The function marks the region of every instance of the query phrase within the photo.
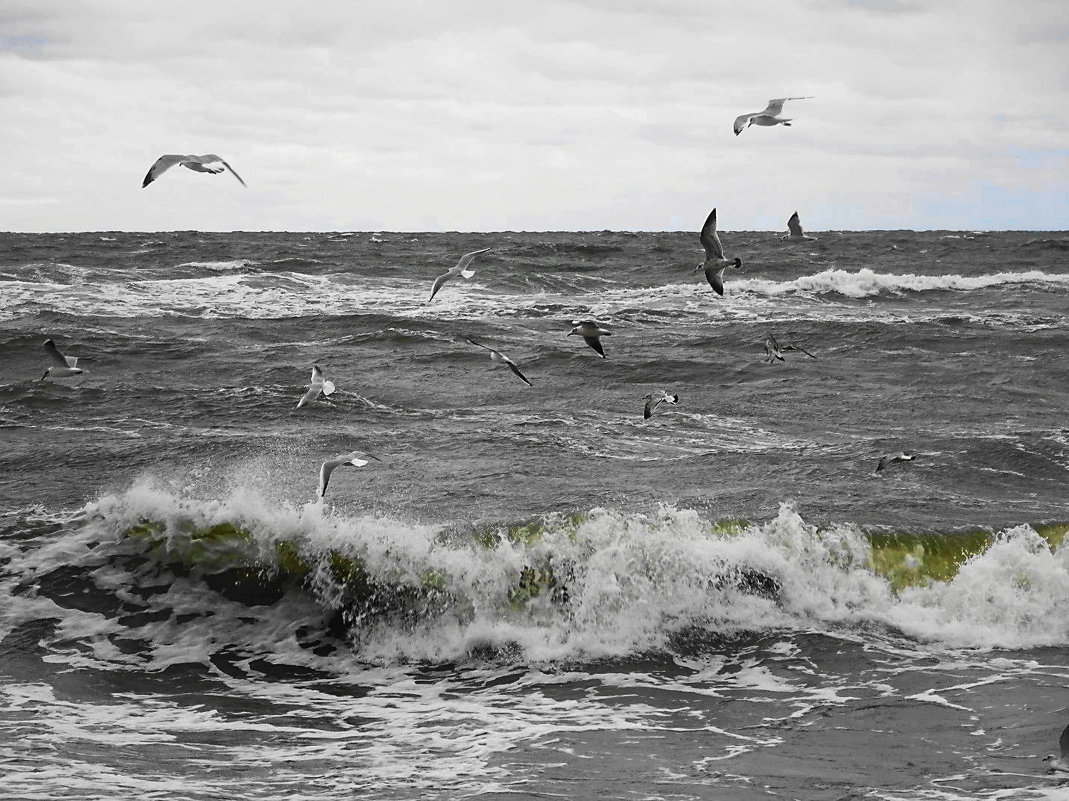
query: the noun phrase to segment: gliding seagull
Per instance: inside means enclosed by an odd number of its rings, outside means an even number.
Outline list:
[[[531,382],[525,377],[514,362],[508,357],[502,353],[481,343],[466,338],[466,342],[489,351],[491,359],[495,364],[505,364],[517,376],[529,385],[533,386]]]
[[[900,462],[911,461],[915,459],[915,455],[911,452],[903,452],[896,455],[886,455],[881,457],[875,471],[877,474],[887,466]]]
[[[1069,773],[1069,725],[1062,732],[1059,740],[1060,754],[1060,759],[1055,755],[1050,755],[1044,758],[1045,761],[1050,763],[1048,770],[1050,772]]]
[[[607,358],[600,340],[601,336],[611,335],[610,331],[601,328],[597,322],[588,320],[586,321],[572,320],[573,327],[567,336],[576,335],[580,335],[588,345],[598,353],[603,358]]]
[[[784,235],[780,240],[815,240],[815,237],[808,236],[804,233],[800,223],[798,212],[796,210],[791,216],[787,222],[788,234]]]
[[[730,266],[741,269],[742,263],[739,257],[729,260],[724,258],[724,251],[716,230],[717,221],[716,214],[716,207],[709,215],[700,233],[700,240],[705,250],[706,257],[703,262],[698,264],[694,271],[703,270],[707,280],[715,292],[720,295],[724,296],[723,274],[725,269]]]
[[[77,367],[78,357],[67,357],[60,352],[52,339],[47,339],[44,343],[44,347],[55,364],[48,368],[39,380],[43,380],[48,377],[57,378],[66,378],[81,374],[85,371]]]
[[[774,363],[775,360],[786,361],[782,354],[786,351],[799,351],[815,359],[815,356],[804,349],[791,343],[780,344],[770,331],[764,345],[764,347],[768,363]]]
[[[670,395],[664,391],[658,393],[650,393],[644,396],[646,402],[644,408],[643,415],[644,419],[649,419],[658,405],[663,402],[670,404],[676,404],[679,398],[678,394]]]
[[[172,155],[161,156],[152,166],[143,180],[142,188],[146,187],[168,169],[176,165],[180,165],[197,172],[217,174],[227,170],[245,187],[245,183],[232,167],[220,157],[214,154],[209,154],[201,156],[191,155]]]
[[[813,96],[804,96],[800,97],[792,97],[771,99],[764,110],[742,115],[736,118],[733,126],[734,134],[738,135],[751,124],[762,126],[773,126],[779,124],[790,126],[790,118],[783,118],[778,116],[782,111],[783,103],[789,100],[808,99]]]
[[[376,457],[370,455],[359,451],[355,451],[346,455],[342,455],[330,460],[323,462],[320,469],[319,496],[324,497],[330,477],[334,470],[339,467],[348,465],[356,467],[363,467],[369,463],[366,459],[372,459],[379,461]]]
[[[476,255],[488,251],[490,247],[468,253],[462,256],[456,265],[445,273],[437,277],[433,283],[432,290],[428,303],[432,300],[442,286],[449,280],[459,275],[467,279],[474,275],[474,271],[467,268]]]
[[[324,377],[323,373],[319,366],[314,364],[312,368],[310,387],[303,397],[298,402],[296,408],[300,408],[310,402],[316,399],[321,392],[326,397],[333,393],[335,389],[334,383]]]

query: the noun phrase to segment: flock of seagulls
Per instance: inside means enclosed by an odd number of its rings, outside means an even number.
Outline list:
[[[724,275],[728,268],[742,269],[742,260],[738,257],[727,258],[717,230],[717,209],[713,208],[698,235],[706,257],[694,269],[704,271],[705,279],[718,296],[725,296]],[[180,166],[199,173],[218,174],[229,172],[245,187],[245,181],[225,160],[216,154],[198,155],[169,154],[158,157],[143,179],[143,189],[173,167]],[[740,115],[734,120],[733,129],[736,136],[752,125],[763,127],[790,126],[792,119],[782,116],[784,102],[807,99],[813,96],[795,96],[770,99],[763,110]],[[577,335],[603,359],[608,358],[600,338],[612,334],[595,320],[574,320],[568,336]],[[475,273],[470,266],[475,257],[488,251],[489,247],[463,254],[454,267],[434,279],[427,303],[431,302],[447,282],[459,276],[469,280]],[[84,373],[77,365],[78,358],[64,356],[49,338],[44,347],[54,363],[41,378],[66,378]],[[319,495],[324,497],[331,473],[339,466],[362,467],[375,457],[355,451],[324,462],[321,467]],[[335,390],[334,382],[327,379],[319,365],[313,365],[308,389],[295,405],[298,410],[322,396],[329,397]],[[765,342],[766,361],[770,364],[785,361],[784,352],[797,351],[815,359],[813,354],[793,343],[779,343],[771,331]],[[505,366],[526,385],[533,386],[516,363],[503,352],[482,343],[467,338],[467,343],[487,351],[493,364]],[[660,404],[676,404],[680,396],[663,391],[644,396],[643,419],[649,419]],[[796,210],[787,221],[788,232],[782,239],[802,241],[815,239],[805,234]],[[888,465],[914,459],[911,453],[882,457],[876,469],[877,474]]]

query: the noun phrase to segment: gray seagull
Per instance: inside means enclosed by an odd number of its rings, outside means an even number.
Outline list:
[[[652,415],[654,411],[660,403],[676,404],[679,398],[678,394],[669,394],[662,390],[660,393],[650,393],[644,396],[646,402],[644,407],[643,414],[643,419],[649,419]]]
[[[1056,755],[1050,755],[1044,758],[1044,761],[1050,763],[1048,772],[1069,773],[1069,725],[1062,732],[1059,740],[1060,758]]]
[[[162,155],[152,166],[143,180],[142,188],[146,187],[173,166],[180,165],[197,172],[218,174],[228,170],[244,187],[246,184],[227,162],[217,155],[209,154],[200,156],[194,155],[171,155]]]
[[[783,352],[790,351],[799,351],[814,359],[817,358],[815,356],[799,346],[789,343],[780,344],[770,331],[764,344],[766,359],[770,364],[775,362],[776,360],[785,361]]]
[[[779,116],[782,111],[784,102],[791,100],[808,99],[813,96],[802,96],[771,99],[764,110],[757,112],[743,114],[737,117],[733,125],[734,135],[739,135],[742,131],[751,125],[772,126],[779,124],[790,126],[792,118],[783,118]]]
[[[44,341],[44,347],[55,364],[48,368],[39,380],[43,380],[48,377],[54,378],[67,378],[84,373],[83,369],[77,367],[78,357],[66,357],[59,350],[51,338]]]
[[[875,469],[875,473],[879,473],[887,467],[895,463],[911,461],[915,459],[915,455],[911,452],[904,452],[894,455],[885,455],[881,457]]]
[[[429,303],[446,282],[459,275],[466,279],[471,278],[474,274],[474,270],[467,269],[469,265],[476,255],[488,251],[490,247],[468,253],[462,256],[456,265],[445,273],[436,278],[432,286],[432,291],[427,303]]]
[[[348,454],[335,457],[322,463],[320,470],[320,477],[318,493],[320,497],[324,496],[332,473],[336,468],[344,466],[362,467],[369,464],[368,459],[379,461],[376,457],[357,450]]]
[[[606,336],[611,335],[611,332],[602,328],[596,321],[586,320],[587,321],[572,320],[573,327],[567,336],[576,335],[580,335],[588,345],[598,353],[603,358],[607,358],[600,340],[600,336]]]
[[[510,358],[499,351],[483,344],[466,338],[466,342],[489,351],[491,359],[495,364],[504,364],[519,378],[529,385],[533,386],[531,382],[526,378],[515,363]]]
[[[300,408],[316,399],[321,392],[325,397],[332,394],[335,390],[335,385],[330,380],[326,379],[320,367],[314,364],[312,370],[310,386],[306,393],[298,402],[296,408]]]
[[[815,240],[816,238],[805,234],[800,223],[798,212],[795,211],[788,220],[787,224],[788,230],[788,234],[784,235],[780,240],[789,240],[793,241],[808,240]]]
[[[695,271],[703,270],[710,285],[718,295],[724,296],[723,274],[726,268],[731,266],[741,269],[742,263],[741,258],[725,259],[723,248],[716,230],[717,223],[716,214],[716,207],[709,215],[700,233],[700,240],[707,258],[696,266]]]

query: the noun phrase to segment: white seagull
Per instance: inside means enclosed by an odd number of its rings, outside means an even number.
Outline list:
[[[607,358],[600,340],[601,336],[611,335],[610,331],[604,329],[595,321],[585,320],[587,321],[572,320],[573,327],[567,336],[576,335],[580,335],[588,345],[598,353],[603,358]]]
[[[44,347],[55,364],[48,368],[39,380],[43,380],[48,377],[57,378],[66,378],[81,374],[85,371],[77,367],[78,357],[67,357],[60,352],[52,339],[47,339],[44,343]]]
[[[298,402],[296,407],[298,409],[314,400],[322,393],[325,397],[330,395],[335,391],[335,387],[334,383],[324,377],[320,366],[313,364],[309,388],[305,394]]]
[[[761,126],[773,126],[779,124],[790,126],[792,118],[783,118],[778,116],[782,111],[784,102],[789,100],[808,99],[813,96],[802,96],[771,99],[765,109],[761,111],[741,115],[736,118],[733,127],[735,135],[739,135],[744,129],[753,124]]]
[[[1069,725],[1062,732],[1059,740],[1060,754],[1060,758],[1056,755],[1050,755],[1044,758],[1044,761],[1050,763],[1048,772],[1056,772],[1069,774]]]
[[[320,469],[319,496],[324,497],[331,474],[336,468],[347,465],[355,467],[362,467],[369,464],[368,459],[379,461],[375,456],[358,451],[354,452],[323,462]]]
[[[217,155],[209,154],[200,156],[194,155],[171,155],[162,155],[152,166],[143,180],[142,188],[146,187],[163,173],[175,165],[180,165],[197,172],[217,174],[227,170],[245,187],[246,184],[227,162]]]
[[[800,223],[798,212],[796,210],[788,220],[787,224],[788,230],[788,234],[784,235],[780,240],[790,240],[794,241],[803,240],[815,240],[815,238],[805,234]]]
[[[881,457],[875,469],[876,474],[880,472],[886,467],[892,464],[915,460],[915,455],[911,452],[903,452],[896,455],[885,455]]]
[[[716,216],[716,207],[709,215],[700,233],[700,240],[706,254],[705,260],[696,266],[695,271],[703,270],[710,285],[717,294],[724,296],[723,274],[726,268],[730,266],[741,269],[742,263],[741,258],[725,259],[723,248],[716,230],[717,221]]]
[[[519,378],[529,385],[533,386],[531,382],[526,378],[515,363],[507,356],[500,352],[481,343],[468,339],[465,340],[471,344],[489,351],[491,359],[495,364],[504,364]]]
[[[676,404],[679,398],[678,394],[671,395],[664,391],[658,393],[650,393],[644,396],[646,402],[644,408],[643,415],[644,419],[649,419],[658,405],[663,402],[670,404]]]
[[[815,356],[799,346],[789,343],[780,344],[770,331],[764,345],[767,361],[773,364],[775,360],[786,361],[782,354],[786,351],[799,351],[814,359],[817,358]]]
[[[432,290],[428,303],[431,301],[443,285],[449,280],[459,275],[466,279],[471,278],[474,274],[474,270],[466,269],[476,255],[488,251],[490,247],[468,253],[462,256],[456,265],[445,273],[437,277],[433,283]]]

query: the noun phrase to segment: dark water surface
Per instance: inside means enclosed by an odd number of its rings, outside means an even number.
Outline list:
[[[719,298],[694,268],[702,254],[695,233],[298,234],[294,233],[0,234],[0,760],[10,798],[506,798],[1067,798],[1040,763],[1069,718],[1069,548],[1062,539],[1069,518],[1069,233],[827,232],[800,244],[767,233],[721,232],[727,254],[744,259]],[[325,501],[315,499],[320,462],[357,448],[382,460],[334,474]],[[41,381],[49,337],[86,372],[76,378]],[[453,278],[429,304],[430,284],[464,253],[482,248],[471,279]],[[595,319],[609,330],[603,359],[569,331],[575,319]],[[338,390],[296,410],[315,362]],[[769,332],[806,349],[768,365],[762,346]],[[892,576],[880,532],[910,532]],[[534,384],[529,387],[465,338],[505,352]],[[681,398],[643,421],[643,395],[663,389]],[[879,456],[905,450],[917,459],[873,473]]]

